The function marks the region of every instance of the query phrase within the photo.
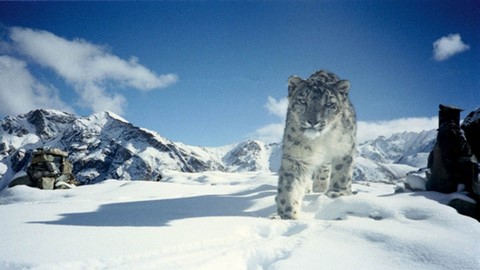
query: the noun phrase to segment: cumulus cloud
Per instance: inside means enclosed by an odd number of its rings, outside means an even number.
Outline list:
[[[258,129],[252,134],[253,138],[266,142],[281,142],[283,134],[285,121],[288,105],[288,100],[286,97],[278,100],[270,96],[268,96],[267,103],[263,106],[267,109],[268,113],[278,117],[280,122],[278,123],[269,124]]]
[[[139,64],[137,59],[133,57],[127,61],[110,53],[105,47],[94,44],[81,39],[68,40],[46,31],[14,27],[10,29],[10,38],[19,52],[40,65],[51,69],[68,83],[72,85],[80,97],[80,104],[96,112],[107,109],[121,114],[127,101],[122,95],[110,92],[107,86],[131,87],[143,91],[168,87],[176,82],[179,78],[174,74],[159,75]]]
[[[443,61],[451,57],[456,54],[463,52],[471,48],[470,46],[464,43],[461,38],[460,34],[450,34],[447,36],[442,37],[433,43],[433,49],[434,59],[438,61]]]
[[[357,141],[360,143],[382,136],[388,137],[396,133],[407,132],[418,132],[435,129],[438,127],[438,117],[414,117],[410,118],[403,118],[385,121],[357,121]],[[252,135],[256,139],[269,143],[282,141],[284,129],[286,113],[288,105],[287,99],[285,98],[277,100],[269,96],[267,102],[264,107],[268,110],[268,112],[279,117],[279,122],[266,125],[256,130]]]
[[[9,56],[4,55],[0,57],[0,114],[9,115],[14,115],[24,113],[37,108],[42,108],[57,109],[70,112],[72,109],[62,101],[59,95],[58,90],[51,86],[43,84],[36,79],[28,70],[26,62]]]
[[[265,106],[269,113],[270,113],[283,119],[287,116],[286,115],[288,107],[288,98],[283,98],[277,101],[276,99],[270,96],[269,95],[267,102]]]
[[[269,143],[277,143],[282,141],[283,134],[284,130],[284,123],[274,123],[262,127],[258,129],[253,133],[253,137],[258,140]]]

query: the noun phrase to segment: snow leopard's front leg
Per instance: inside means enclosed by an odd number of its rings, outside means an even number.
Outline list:
[[[310,181],[311,174],[309,166],[305,162],[288,157],[284,157],[282,160],[282,164],[279,171],[278,192],[276,198],[277,212],[281,219],[298,219],[301,209],[303,199],[307,186],[307,181]]]
[[[351,186],[353,170],[353,155],[346,155],[339,158],[333,160],[331,171],[332,170],[330,183],[329,185],[329,189],[327,193],[328,196],[333,198],[345,195],[351,195]]]
[[[314,171],[314,172],[312,176],[312,188],[313,192],[320,193],[326,192],[328,190],[331,176],[331,164],[325,164],[320,166]]]

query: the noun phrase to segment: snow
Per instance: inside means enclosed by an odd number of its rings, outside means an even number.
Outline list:
[[[35,144],[40,141],[40,138],[34,134],[30,133],[20,137],[16,136],[2,136],[0,142],[2,142],[10,148],[14,148],[15,149],[20,148],[20,146],[31,144]]]
[[[0,163],[0,175],[3,175],[8,170],[8,166],[6,164]]]
[[[430,153],[430,152],[419,152],[412,155],[408,156],[406,156],[402,161],[405,163],[403,164],[408,164],[414,167],[420,168],[424,168],[427,167],[428,163],[428,157]]]
[[[410,174],[406,177],[405,182],[405,183],[409,185],[410,189],[414,190],[418,190],[425,191],[426,189],[427,179],[421,175],[417,174]]]
[[[114,119],[124,123],[130,123],[127,120],[120,116],[110,111],[105,111],[105,115],[107,115]]]
[[[20,185],[0,191],[0,269],[262,269],[480,269],[480,225],[476,220],[457,214],[454,209],[444,205],[452,196],[433,192],[422,192],[393,194],[394,186],[380,183],[361,182],[353,185],[356,195],[333,199],[317,194],[308,194],[304,201],[302,219],[294,221],[272,220],[267,217],[275,212],[276,175],[271,173],[224,173],[220,172],[188,173],[165,171],[162,182],[109,180],[93,185],[82,186],[69,190],[41,190]]]
[[[382,163],[395,163],[409,165],[413,167],[425,167],[428,155],[432,148],[436,139],[437,131],[435,130],[427,130],[429,131],[415,132],[410,132],[396,133],[389,137],[388,138],[381,136],[374,140],[365,142],[359,145],[358,148],[360,156],[370,159],[370,160]]]
[[[365,158],[359,155],[355,160],[356,166],[354,172],[354,179],[361,181],[367,180],[372,182],[393,181],[398,181],[405,177],[407,173],[418,170],[417,168],[402,164],[386,163],[377,162],[370,159]]]

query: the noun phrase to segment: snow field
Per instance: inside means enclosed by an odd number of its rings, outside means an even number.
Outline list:
[[[473,269],[480,269],[480,224],[473,219],[457,214],[454,209],[442,204],[452,196],[431,192],[393,194],[394,186],[380,183],[357,183],[353,185],[358,194],[333,200],[318,194],[308,194],[304,201],[302,219],[295,221],[272,220],[267,217],[275,213],[276,175],[267,173],[229,173],[213,172],[193,174],[167,171],[162,182],[128,181],[109,180],[96,185],[84,186],[69,190],[41,190],[20,186],[0,191],[0,251],[0,269],[249,269]]]

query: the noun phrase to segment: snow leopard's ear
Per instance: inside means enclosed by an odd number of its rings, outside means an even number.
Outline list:
[[[347,80],[341,80],[336,84],[338,91],[342,94],[347,95],[349,91],[350,87],[350,82]]]
[[[290,96],[292,95],[294,91],[297,87],[303,80],[298,76],[290,76],[288,80],[288,95]]]

